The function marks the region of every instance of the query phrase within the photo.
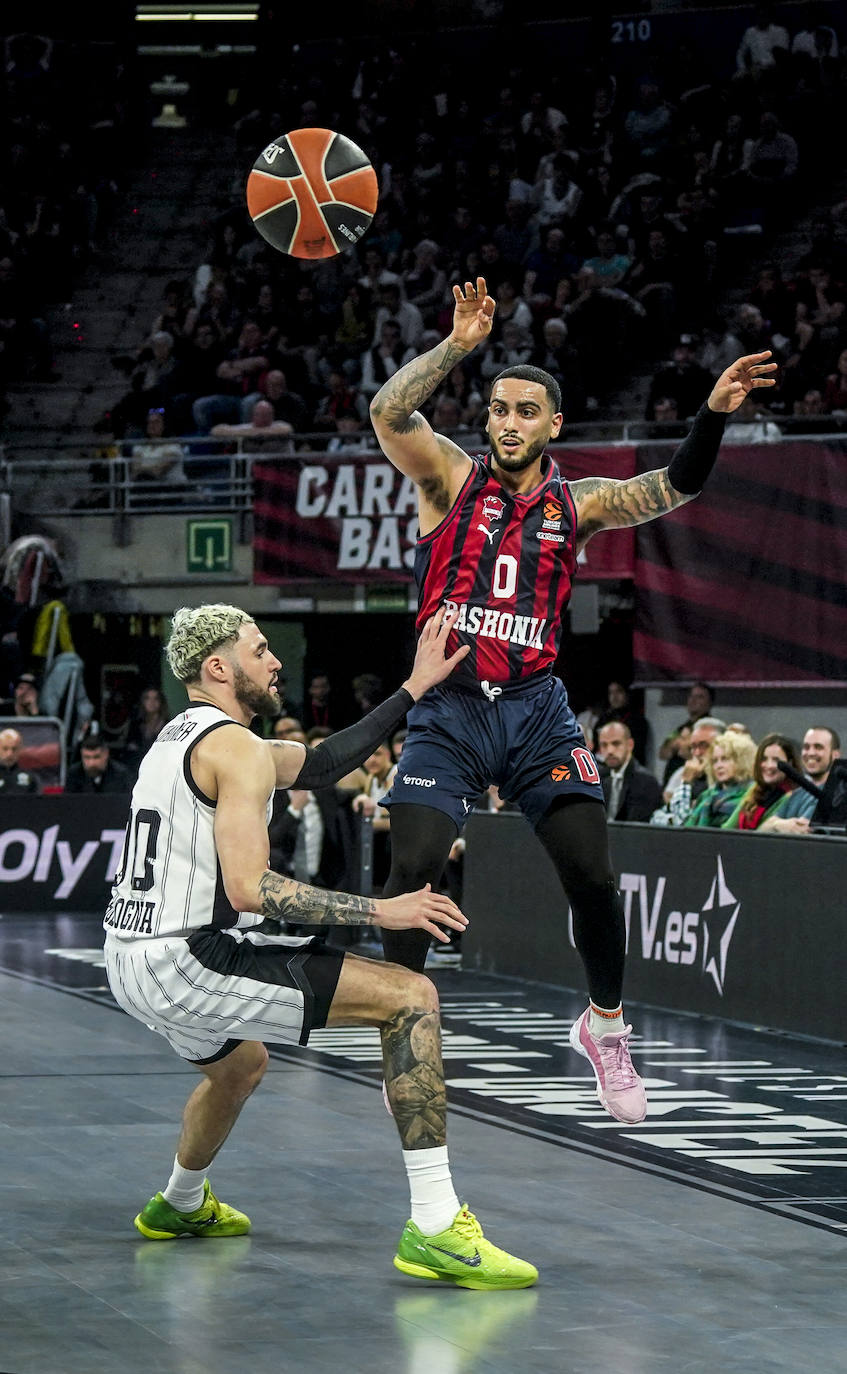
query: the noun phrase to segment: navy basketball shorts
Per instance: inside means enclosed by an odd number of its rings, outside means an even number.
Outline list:
[[[388,807],[409,802],[429,806],[450,815],[460,831],[480,795],[493,782],[503,799],[518,806],[534,829],[557,799],[569,795],[582,795],[604,802],[597,766],[568,702],[566,690],[559,679],[547,674],[526,683],[505,687],[492,701],[482,691],[443,684],[430,690],[408,713],[408,730],[392,788],[381,804]]]

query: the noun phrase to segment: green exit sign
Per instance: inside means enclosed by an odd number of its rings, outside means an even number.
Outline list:
[[[232,519],[224,517],[210,519],[193,519],[187,521],[187,573],[216,573],[232,571]]]

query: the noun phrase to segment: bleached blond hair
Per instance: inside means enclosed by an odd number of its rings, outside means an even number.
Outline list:
[[[168,663],[175,677],[184,684],[199,681],[203,662],[212,653],[234,643],[242,625],[253,623],[253,617],[239,608],[227,604],[216,603],[192,607],[184,607],[175,611],[170,635],[165,650]]]

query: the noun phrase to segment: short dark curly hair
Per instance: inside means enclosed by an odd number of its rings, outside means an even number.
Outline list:
[[[526,364],[513,366],[502,371],[493,379],[491,386],[492,393],[497,383],[503,379],[512,377],[536,383],[544,387],[554,415],[561,413],[562,398],[559,384],[553,376],[543,369]]]

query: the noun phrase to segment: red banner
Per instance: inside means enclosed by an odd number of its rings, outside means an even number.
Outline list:
[[[275,585],[297,582],[397,583],[412,580],[417,523],[417,493],[414,484],[397,471],[383,455],[356,454],[347,456],[317,455],[254,463],[254,582]],[[636,472],[636,450],[631,444],[605,448],[577,449],[557,445],[549,450],[569,480],[596,474],[628,479]],[[580,576],[589,580],[632,578],[634,570],[634,533],[630,530],[603,533],[592,539],[580,561]]]
[[[832,439],[822,444],[799,440],[755,446],[723,446],[717,466],[701,496],[667,517],[643,526],[637,530],[636,609],[634,644],[635,678],[642,685],[703,679],[715,684],[847,686],[847,447]],[[641,469],[665,465],[667,453],[655,463],[647,445],[641,450]]]
[[[633,578],[635,566],[635,529],[606,530],[594,535],[578,558],[579,575],[581,580],[595,581]],[[587,476],[602,476],[624,481],[634,476],[637,470],[637,448],[627,443],[606,448],[589,448],[551,447],[550,451],[568,481],[576,481]]]

